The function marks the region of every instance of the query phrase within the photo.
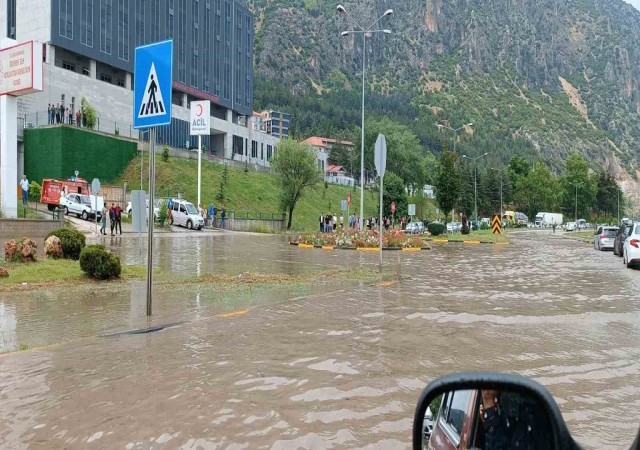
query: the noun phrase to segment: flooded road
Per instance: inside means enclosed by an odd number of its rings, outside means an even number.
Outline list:
[[[135,286],[114,296],[62,306],[70,297],[53,293],[41,300],[11,298],[0,301],[0,324],[5,339],[20,342],[47,329],[76,329],[73,342],[0,356],[0,448],[183,448],[187,449],[250,448],[285,449],[308,448],[409,448],[413,413],[419,393],[429,380],[446,373],[463,370],[496,370],[529,375],[548,387],[558,402],[571,431],[579,442],[597,448],[629,448],[640,423],[640,272],[628,270],[610,253],[597,253],[587,245],[545,234],[524,232],[514,236],[511,247],[441,245],[426,253],[389,253],[387,271],[400,266],[404,279],[396,283],[281,293],[267,299],[211,300],[197,308],[198,286],[183,289],[181,299],[158,293],[155,324],[179,318],[188,322],[153,334],[96,337],[98,329],[127,329],[143,322],[144,290]],[[375,270],[378,255],[343,251],[330,252],[302,250],[285,245],[277,238],[240,237],[232,247],[221,238],[214,247],[202,239],[201,270],[234,273],[241,271],[311,270],[321,266],[365,264]],[[131,245],[120,253],[133,262]],[[178,249],[194,248],[195,242],[180,242]],[[59,310],[57,315],[33,312],[48,308]],[[198,263],[185,256],[188,272]],[[72,321],[66,317],[73,311],[82,310]]]

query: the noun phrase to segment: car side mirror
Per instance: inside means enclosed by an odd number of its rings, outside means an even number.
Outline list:
[[[522,376],[489,372],[469,372],[446,375],[431,382],[422,392],[415,413],[413,427],[413,450],[449,448],[468,449],[509,449],[514,448],[537,449],[580,449],[569,433],[556,402],[546,389],[536,382]]]

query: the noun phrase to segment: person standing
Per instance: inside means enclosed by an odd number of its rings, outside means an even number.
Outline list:
[[[325,228],[324,220],[324,216],[322,213],[319,217],[319,220],[320,232],[324,232]]]
[[[22,194],[22,202],[24,206],[26,206],[28,201],[29,186],[29,182],[27,179],[26,175],[23,174],[22,179],[21,179],[19,184],[21,188]]]
[[[224,229],[225,229],[226,210],[226,209],[224,205],[223,205],[221,209],[221,228]]]
[[[75,117],[76,121],[76,126],[79,127],[80,127],[81,115],[81,113],[79,109],[76,113]]]
[[[208,208],[208,216],[210,217],[211,221],[211,228],[215,227],[214,226],[214,206],[211,202]]]
[[[47,110],[47,114],[48,124],[49,126],[51,123],[51,104],[48,104]]]
[[[115,203],[112,203],[111,207],[109,210],[109,214],[110,226],[111,234],[113,237],[114,233],[114,229],[116,222],[116,212]]]
[[[101,220],[101,226],[100,233],[104,235],[106,235],[106,233],[107,215],[109,211],[106,204],[103,204]]]
[[[115,209],[116,225],[116,235],[118,232],[118,228],[120,232],[120,235],[122,235],[122,221],[121,223],[122,210],[119,204],[117,204]]]

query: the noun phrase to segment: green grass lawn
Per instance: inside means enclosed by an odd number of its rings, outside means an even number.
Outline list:
[[[593,228],[592,230],[584,231],[580,231],[568,232],[564,233],[564,236],[570,238],[582,241],[584,242],[593,243],[594,237],[594,233]]]
[[[65,259],[57,260],[47,259],[43,259],[33,263],[9,263],[1,262],[0,266],[5,267],[10,274],[8,278],[0,278],[0,290],[26,283],[32,285],[52,286],[63,284],[76,284],[84,282],[90,282],[90,280],[80,268],[79,262]],[[145,267],[141,266],[129,266],[123,265],[121,278],[125,279],[138,278],[142,279],[146,273]]]
[[[478,231],[473,231],[468,235],[463,235],[462,233],[444,234],[440,236],[434,237],[433,239],[437,240],[462,241],[481,241],[486,242],[501,243],[508,242],[508,233],[504,229],[501,234],[493,234],[491,230],[476,230]]]
[[[238,216],[249,214],[252,217],[281,217],[281,209],[279,205],[279,189],[275,175],[254,172],[250,164],[247,174],[244,170],[229,167],[228,183],[225,191],[227,211],[235,211]],[[325,190],[324,184],[320,183],[316,188],[306,190],[294,211],[292,230],[299,231],[314,231],[317,227],[317,221],[320,214],[329,212],[340,217],[341,200],[346,200],[350,187],[331,185]],[[197,160],[188,160],[171,157],[167,163],[157,157],[156,162],[156,196],[165,197],[175,197],[179,192],[186,199],[195,203],[197,195]],[[221,204],[214,198],[219,190],[224,165],[210,161],[202,160],[202,196],[204,207],[212,201],[217,207]],[[131,189],[139,189],[141,159],[137,156],[129,165],[122,175],[120,181],[127,180]],[[376,215],[378,201],[378,193],[365,192],[365,215]],[[351,212],[359,208],[359,190],[353,187]],[[148,160],[145,156],[143,178],[148,180]]]

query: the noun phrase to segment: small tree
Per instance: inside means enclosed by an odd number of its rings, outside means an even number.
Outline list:
[[[460,197],[460,191],[461,179],[459,170],[456,164],[458,160],[458,156],[454,152],[444,151],[440,156],[438,163],[435,182],[436,194],[436,198],[445,216],[446,223],[448,215]]]
[[[163,162],[168,162],[170,153],[169,152],[169,147],[166,145],[164,145],[161,156]]]
[[[302,196],[306,188],[316,186],[322,179],[321,173],[317,165],[315,153],[310,148],[299,143],[290,138],[280,143],[271,164],[278,176],[280,187],[280,202],[283,209],[288,211],[288,220],[287,229],[291,229],[294,208]]]
[[[226,196],[225,194],[225,190],[228,182],[228,177],[229,173],[228,171],[228,167],[225,163],[223,170],[220,183],[220,187],[218,192],[216,195],[216,200],[217,200],[223,203],[229,200]]]
[[[81,101],[81,107],[83,122],[83,126],[93,129],[97,123],[97,113],[95,109],[88,101],[84,96]]]

